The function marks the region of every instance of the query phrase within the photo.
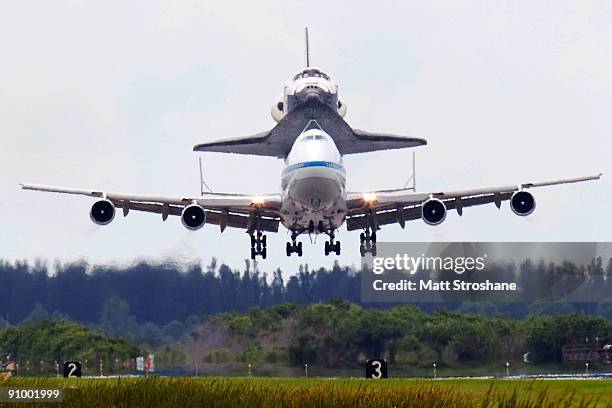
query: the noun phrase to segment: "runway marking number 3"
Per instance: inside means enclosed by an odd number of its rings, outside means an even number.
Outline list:
[[[372,362],[372,365],[374,369],[374,374],[372,374],[371,378],[375,378],[378,379],[382,377],[382,373],[381,370],[382,364],[381,362],[376,360]]]
[[[383,359],[371,359],[366,362],[366,379],[380,379],[387,378],[387,362]]]

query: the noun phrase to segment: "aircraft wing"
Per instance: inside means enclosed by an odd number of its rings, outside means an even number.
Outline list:
[[[79,189],[22,183],[22,189],[40,191],[90,196],[111,201],[117,209],[122,209],[124,216],[128,214],[130,210],[149,212],[161,214],[164,221],[171,215],[180,216],[184,207],[194,203],[198,204],[204,208],[206,213],[206,223],[220,225],[222,233],[226,226],[250,230],[253,226],[253,214],[258,211],[260,227],[263,231],[277,232],[280,220],[279,213],[281,203],[280,194],[247,195],[243,194],[221,193],[205,193],[201,196],[189,197],[177,197],[127,194],[94,190]]]
[[[473,189],[442,192],[430,192],[418,193],[408,189],[385,190],[362,193],[352,192],[347,193],[347,199],[348,213],[346,222],[348,231],[365,228],[369,223],[372,228],[376,229],[381,225],[399,223],[403,228],[406,221],[421,218],[421,204],[432,197],[443,201],[448,211],[455,209],[459,215],[463,215],[463,208],[468,207],[493,203],[500,209],[501,202],[509,200],[514,192],[525,189],[571,183],[575,183],[599,179],[602,174],[598,175],[540,182],[531,182],[514,185]],[[367,217],[367,213],[371,213],[372,217]]]
[[[200,144],[194,146],[193,151],[217,152],[243,154],[248,154],[262,156],[278,156],[278,152],[283,147],[269,140],[271,131],[265,131],[251,136],[224,139]]]
[[[353,129],[354,140],[347,143],[343,146],[343,154],[361,153],[382,150],[406,148],[419,146],[428,144],[425,139],[399,135],[367,132],[359,129]]]
[[[323,130],[331,136],[341,155],[381,150],[405,148],[426,145],[427,140],[419,138],[379,133],[371,133],[356,129],[352,129],[340,115],[327,106],[322,105],[314,107],[301,106],[288,113],[273,129],[251,136],[221,140],[194,145],[193,151],[223,152],[228,153],[247,154],[282,158],[286,157],[297,138],[307,126],[310,121],[314,119]]]

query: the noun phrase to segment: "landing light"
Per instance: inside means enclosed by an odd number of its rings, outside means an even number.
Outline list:
[[[258,196],[256,197],[254,197],[252,201],[252,205],[261,206],[265,204],[265,202],[264,197]]]
[[[372,203],[376,201],[376,194],[374,193],[364,193],[363,197],[364,201],[368,203]]]

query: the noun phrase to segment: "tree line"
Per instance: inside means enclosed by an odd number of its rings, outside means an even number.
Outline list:
[[[359,367],[366,359],[385,357],[391,364],[430,368],[433,363],[443,366],[459,366],[522,361],[526,352],[531,363],[562,363],[562,346],[567,345],[590,344],[597,348],[612,341],[612,321],[601,317],[578,313],[543,316],[532,315],[520,320],[499,316],[488,317],[478,314],[456,312],[440,309],[433,312],[426,312],[412,305],[396,306],[385,310],[366,308],[335,298],[331,303],[306,305],[282,304],[263,310],[255,308],[245,314],[229,313],[208,317],[205,321],[207,333],[217,335],[229,334],[223,348],[212,348],[204,352],[202,362],[229,363],[237,361],[256,364],[281,362],[295,366],[312,365],[328,367]],[[189,349],[190,342],[198,340],[184,339],[185,348]]]
[[[0,330],[0,360],[11,358],[19,364],[19,371],[21,375],[38,374],[60,374],[64,361],[76,360],[81,361],[83,370],[89,375],[104,372],[115,372],[119,370],[133,369],[134,358],[144,354],[138,348],[117,337],[110,337],[81,325],[65,320],[47,321],[31,322],[17,326],[13,326]]]
[[[460,368],[522,361],[526,353],[531,363],[562,363],[562,346],[587,344],[599,348],[612,343],[612,320],[577,312],[553,315],[531,315],[519,320],[501,316],[491,316],[440,309],[429,313],[413,305],[396,306],[383,310],[363,307],[335,297],[331,302],[305,305],[286,303],[271,306],[267,309],[253,308],[246,313],[228,312],[205,317],[198,326],[183,334],[177,342],[153,349],[161,368],[180,368],[196,364],[230,366],[238,363],[255,365],[259,367],[287,366],[302,367],[306,364],[327,368],[360,368],[367,358],[386,358],[392,365],[424,368],[436,363],[441,367]],[[57,369],[55,362],[76,359],[86,364],[89,373],[97,373],[102,360],[106,371],[132,370],[135,356],[147,354],[125,341],[64,319],[33,321],[0,330],[0,355],[11,354],[19,363],[23,374],[54,373]],[[224,338],[222,343],[209,342],[208,338]]]
[[[0,260],[0,326],[34,320],[58,320],[64,317],[86,324],[113,324],[112,315],[120,315],[131,322],[167,327],[169,332],[181,331],[176,322],[188,326],[199,320],[201,316],[230,312],[245,312],[254,307],[265,309],[273,305],[288,303],[299,304],[328,303],[336,297],[360,305],[361,272],[336,264],[330,269],[321,268],[314,270],[303,264],[286,274],[278,268],[270,274],[260,270],[257,264],[246,260],[244,270],[234,270],[224,264],[219,265],[214,258],[208,266],[196,264],[186,266],[172,263],[157,264],[142,262],[123,267],[99,265],[91,266],[84,262],[55,265],[51,274],[46,263],[8,262]],[[550,314],[580,311],[603,316],[612,319],[612,299],[600,302],[576,303],[538,301],[505,303],[475,302],[444,302],[445,309],[464,311],[491,316],[499,314],[517,319],[533,314]],[[612,292],[612,258],[605,264],[599,257],[586,267],[562,266],[563,271],[572,270],[572,279],[589,280],[597,290]],[[490,270],[491,276],[508,274],[507,268],[514,268],[516,274],[522,270],[555,269],[555,265],[546,265],[541,262],[528,261],[518,266],[505,266],[503,271]],[[528,273],[518,277],[519,285],[535,286]],[[433,311],[441,305],[436,303],[418,303],[418,307],[426,311]],[[390,304],[371,303],[361,305],[370,308],[390,308]],[[108,330],[123,332],[126,327],[116,327]]]

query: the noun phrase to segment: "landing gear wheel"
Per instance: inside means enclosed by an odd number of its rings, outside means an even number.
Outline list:
[[[369,252],[372,256],[376,256],[377,251],[376,246],[377,236],[375,231],[370,232],[370,228],[368,226],[360,235],[360,253],[363,258]]]
[[[258,255],[261,255],[264,260],[267,255],[267,248],[266,250],[267,242],[266,234],[265,236],[260,230],[249,231],[251,247],[251,259],[255,260]]]
[[[330,240],[325,242],[325,254],[326,256],[333,252],[337,255],[340,255],[340,241],[336,241],[334,244],[334,242]]]
[[[302,243],[300,242],[296,242],[297,235],[298,236],[299,236],[300,232],[293,231],[291,237],[291,242],[287,242],[286,245],[286,252],[287,256],[291,256],[295,252],[298,256],[302,256]]]

